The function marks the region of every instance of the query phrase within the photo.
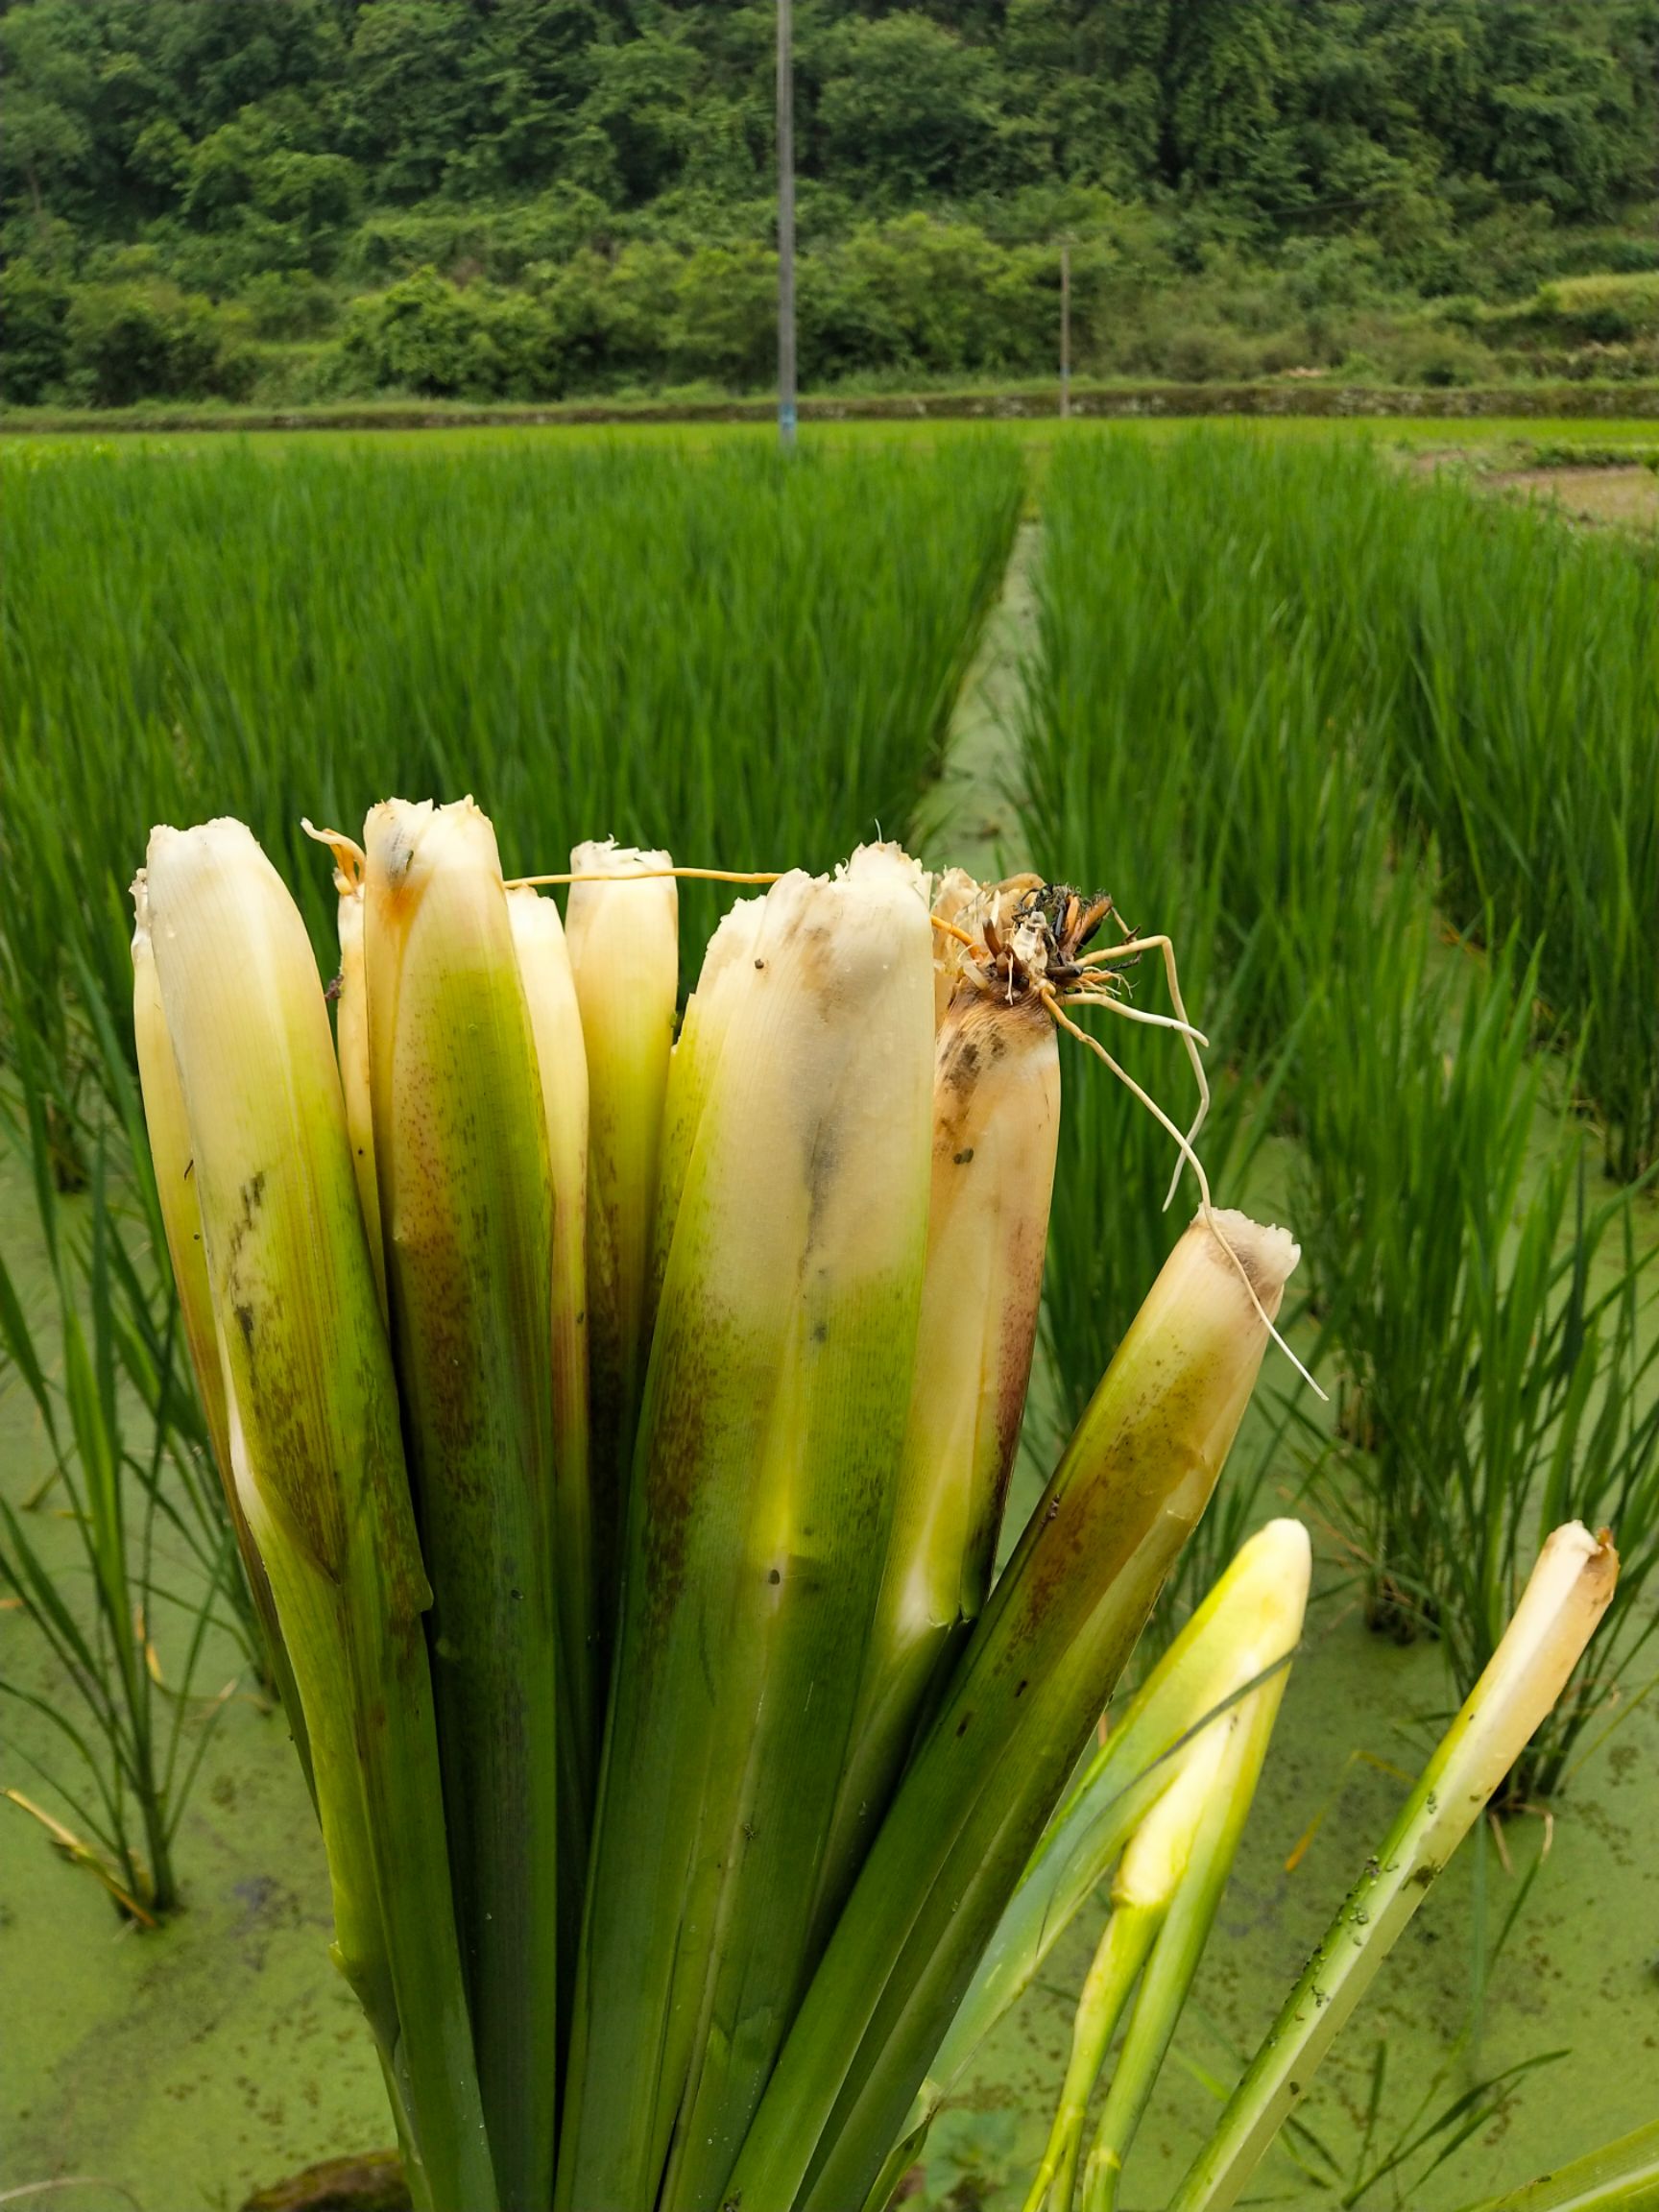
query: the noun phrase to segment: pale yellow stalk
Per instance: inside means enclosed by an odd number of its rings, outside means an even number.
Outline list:
[[[550,2195],[559,2062],[558,1927],[571,1927],[574,1868],[560,1889],[559,1688],[552,1367],[553,1190],[536,1046],[493,828],[469,800],[440,807],[392,801],[373,808],[366,826],[365,956],[374,1141],[397,1369],[425,1563],[434,1593],[431,1646],[445,1816],[479,2077],[504,2212],[543,2212]]]
[[[571,854],[572,883],[567,905],[566,940],[580,1011],[589,1074],[588,1293],[591,1488],[602,1666],[612,1639],[618,1568],[617,1557],[650,1334],[650,1274],[663,1114],[678,996],[678,900],[668,854],[619,848],[610,841],[578,845]]]
[[[312,1771],[302,1706],[285,1648],[270,1582],[238,1495],[230,1455],[225,1380],[221,1369],[186,1109],[163,1006],[151,936],[147,878],[142,870],[133,885],[135,925],[132,942],[134,1039],[141,1093],[166,1242],[180,1303],[180,1320],[216,1469],[264,1642],[271,1680],[279,1695],[308,1781]]]
[[[577,1731],[567,1765],[581,1802],[584,1843],[596,1777],[600,1695],[595,1677],[595,1633],[589,1422],[587,1247],[589,1083],[579,1006],[558,907],[554,901],[524,885],[508,891],[508,908],[535,1044],[553,1187],[552,1367],[556,1446],[555,1514],[563,1708]]]
[[[422,1611],[431,1600],[415,1535],[392,1369],[354,1184],[333,1042],[320,979],[300,912],[245,826],[223,820],[184,832],[158,828],[150,840],[145,890],[161,1002],[189,1128],[192,1187],[201,1212],[229,1459],[239,1502],[269,1578],[306,1721],[334,1904],[337,1958],[368,2013],[398,2107],[406,2168],[417,2205],[434,2212],[489,2212],[496,2195],[483,2126],[450,1899]]]

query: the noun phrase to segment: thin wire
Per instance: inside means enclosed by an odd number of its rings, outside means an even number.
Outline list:
[[[624,882],[666,878],[688,878],[744,884],[769,885],[781,879],[781,872],[739,872],[695,867],[673,866],[668,868],[543,874],[505,879],[505,888],[567,885],[589,882]]]

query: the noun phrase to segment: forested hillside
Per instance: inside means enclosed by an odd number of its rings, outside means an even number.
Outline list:
[[[1348,375],[1448,383],[1534,373],[1611,377],[1659,374],[1659,0],[941,0],[906,7],[796,0],[803,381],[814,385],[1046,373],[1056,353],[1060,240],[1070,243],[1078,368],[1127,376]],[[707,0],[16,0],[1,9],[4,396],[14,404],[211,395],[293,400],[385,391],[510,397],[765,383],[773,358],[772,7]]]

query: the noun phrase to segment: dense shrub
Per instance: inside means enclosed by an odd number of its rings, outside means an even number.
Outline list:
[[[65,326],[70,294],[62,284],[22,260],[0,269],[0,398],[12,405],[33,405],[44,398],[60,380],[67,363],[68,342]]]
[[[75,395],[98,406],[122,407],[150,396],[246,397],[253,368],[246,350],[231,343],[225,324],[205,298],[188,295],[163,280],[84,286],[72,295],[65,320],[68,378]]]
[[[421,395],[478,398],[542,396],[559,389],[553,330],[543,307],[524,294],[459,288],[427,267],[384,292],[353,302],[342,340],[342,354],[351,370],[371,388],[389,387]]]

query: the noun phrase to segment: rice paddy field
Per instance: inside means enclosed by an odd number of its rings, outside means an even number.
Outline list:
[[[229,2208],[315,2162],[388,2149],[393,2135],[373,2039],[327,1955],[330,1892],[316,1818],[268,1683],[182,1344],[136,1085],[128,889],[153,823],[244,818],[293,888],[325,975],[337,965],[335,887],[303,821],[354,831],[375,799],[473,796],[493,820],[509,877],[563,873],[579,839],[610,835],[710,870],[823,869],[879,832],[926,862],[1104,891],[1140,933],[1168,933],[1214,1095],[1200,1145],[1217,1202],[1292,1225],[1303,1248],[1280,1324],[1324,1400],[1273,1350],[1216,1496],[1166,1584],[1125,1679],[1143,1680],[1247,1534],[1288,1513],[1312,1531],[1314,1578],[1302,1644],[1230,1886],[1121,2185],[1126,2212],[1161,2212],[1320,1935],[1494,1650],[1546,1532],[1568,1519],[1617,1531],[1619,1593],[1561,1701],[1416,1916],[1241,2202],[1461,2212],[1659,2116],[1659,544],[1639,505],[1601,524],[1517,493],[1501,424],[1461,425],[1450,466],[1428,423],[1382,434],[1300,424],[827,429],[786,461],[750,430],[48,440],[0,443],[0,1712],[1,2201]],[[1191,1211],[1162,1207],[1177,1149],[1151,1109],[1064,1036],[1059,1159],[1033,1384],[1002,1556]],[[1065,2072],[1079,1992],[1109,1908],[1104,1884],[960,2079],[899,2186],[919,2212],[1023,2212]],[[1178,1037],[1078,1016],[1182,1129],[1197,1098]],[[682,884],[681,997],[732,886]],[[1133,1003],[1168,1010],[1159,959],[1147,950]],[[1610,449],[1648,434],[1598,423]]]

